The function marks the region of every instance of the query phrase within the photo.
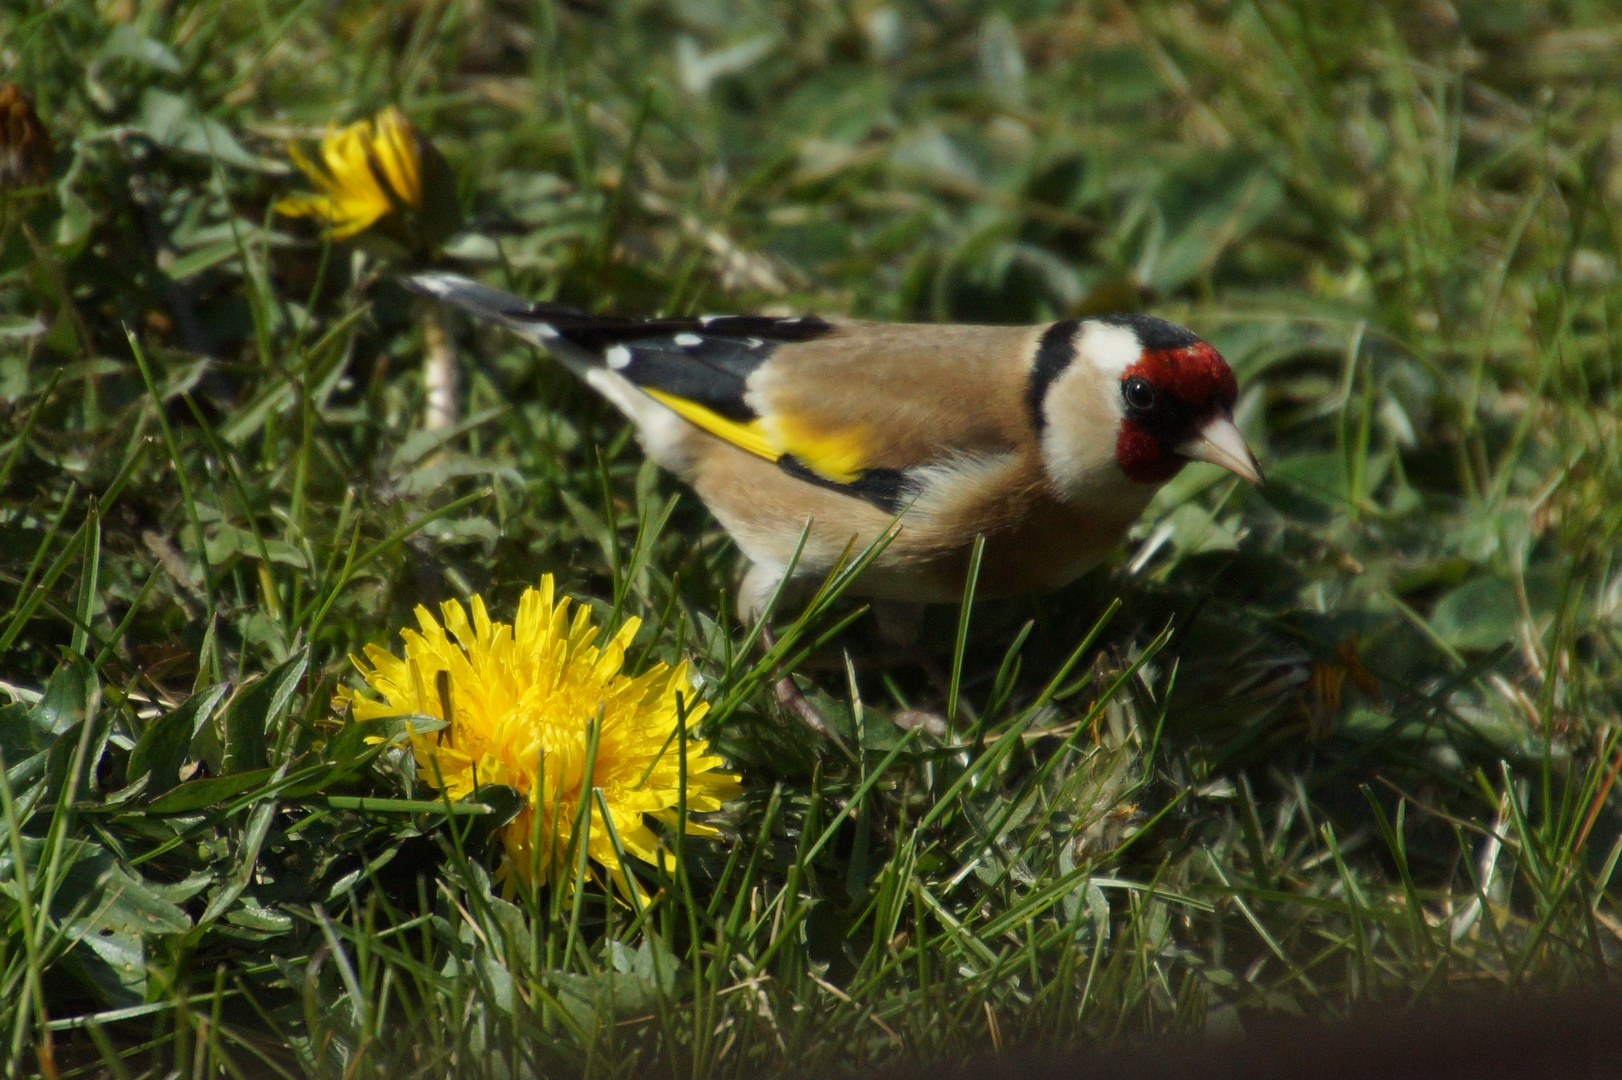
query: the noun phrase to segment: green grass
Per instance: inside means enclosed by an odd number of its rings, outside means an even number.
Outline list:
[[[1622,479],[1617,449],[1622,20],[1599,0],[1458,3],[828,4],[654,0],[617,4],[22,3],[0,8],[0,75],[30,88],[61,149],[50,186],[5,196],[0,222],[0,1031],[10,1074],[193,1076],[830,1075],[883,1061],[1237,1029],[1263,1012],[1340,1016],[1360,1007],[1609,979],[1622,947],[1617,888]],[[296,189],[282,145],[393,102],[431,135],[456,172],[467,222],[450,261],[527,294],[618,312],[786,309],[905,319],[1019,322],[1140,305],[1196,328],[1234,362],[1243,388],[1238,417],[1269,471],[1261,492],[1199,467],[1168,485],[1113,564],[1050,597],[934,612],[924,631],[950,685],[886,656],[854,602],[832,595],[777,641],[837,730],[824,741],[782,715],[729,602],[737,556],[697,500],[645,463],[617,415],[528,347],[458,324],[465,422],[451,433],[424,432],[419,309],[367,259],[267,210]],[[500,618],[546,572],[611,626],[639,615],[636,661],[692,659],[713,705],[704,730],[744,778],[747,793],[718,817],[726,842],[687,840],[673,874],[644,870],[652,901],[639,910],[591,885],[504,900],[490,890],[492,813],[447,812],[392,751],[328,722],[352,651],[394,638],[415,605],[482,592]],[[945,738],[893,722],[912,707],[956,714]]]

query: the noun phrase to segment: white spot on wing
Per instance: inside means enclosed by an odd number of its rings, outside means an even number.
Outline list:
[[[614,370],[619,370],[629,365],[632,359],[632,351],[624,345],[614,345],[604,352],[604,357],[609,367]]]
[[[718,319],[722,319],[728,316],[709,314],[697,317],[701,326],[707,327]]]
[[[1078,343],[1079,352],[1089,360],[1099,372],[1112,380],[1119,379],[1126,369],[1139,360],[1142,350],[1136,334],[1128,327],[1111,325],[1099,322],[1088,322]]]
[[[701,345],[704,339],[698,335],[689,333],[682,333],[675,335],[674,340],[677,345],[684,348],[689,348]]]
[[[548,324],[542,324],[536,325],[535,330],[538,337],[543,340],[554,340],[561,336],[555,328]]]

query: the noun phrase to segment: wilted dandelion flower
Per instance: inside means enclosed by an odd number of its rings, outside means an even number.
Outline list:
[[[626,650],[640,623],[632,618],[601,648],[592,644],[598,633],[583,605],[570,616],[570,599],[556,600],[550,575],[522,595],[514,625],[491,622],[481,596],[472,598],[472,621],[457,600],[442,604],[443,627],[424,606],[415,609],[421,632],[404,628],[404,659],[374,645],[365,649],[371,668],[355,659],[367,683],[383,700],[340,690],[358,721],[407,714],[429,714],[449,721],[444,729],[410,737],[419,777],[454,799],[464,798],[482,784],[510,785],[524,796],[523,810],[501,831],[506,858],[503,870],[528,880],[533,867],[542,881],[559,871],[585,797],[590,808],[587,854],[624,888],[628,882],[591,787],[599,787],[623,851],[646,862],[668,865],[669,856],[646,818],[678,827],[678,794],[681,770],[677,694],[692,695],[688,666],[658,664],[634,678],[621,673]],[[737,780],[701,739],[686,741],[687,809],[711,812],[738,791]],[[592,777],[586,778],[590,722],[600,717]],[[686,701],[685,720],[690,727],[707,712],[704,702]],[[689,835],[716,835],[713,828],[688,820],[684,828]]]
[[[312,217],[325,222],[331,239],[351,238],[375,226],[411,251],[422,252],[443,241],[459,224],[459,210],[450,173],[442,158],[397,107],[390,106],[373,118],[329,130],[321,142],[318,161],[312,161],[294,144],[288,150],[295,164],[318,186],[320,193],[283,198],[274,205],[282,215]]]
[[[320,193],[282,198],[273,208],[282,215],[312,217],[326,223],[326,236],[334,240],[354,238],[361,247],[390,261],[430,262],[440,246],[460,227],[461,217],[454,179],[444,158],[395,106],[390,106],[372,118],[340,128],[329,128],[320,146],[319,162],[309,160],[295,144],[288,147],[294,163],[317,184]],[[425,428],[441,431],[456,426],[458,377],[454,345],[438,304],[421,306],[424,342]]]

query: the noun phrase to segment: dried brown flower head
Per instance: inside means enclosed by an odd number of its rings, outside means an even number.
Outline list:
[[[17,84],[9,82],[0,87],[0,188],[19,188],[40,185],[49,179],[55,148],[52,138],[34,109],[32,97]]]

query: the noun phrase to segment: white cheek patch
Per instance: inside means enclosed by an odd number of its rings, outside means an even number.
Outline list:
[[[1071,499],[1092,500],[1118,480],[1125,481],[1117,463],[1115,449],[1124,412],[1117,376],[1105,376],[1094,359],[1092,368],[1084,363],[1075,363],[1055,382],[1049,393],[1048,423],[1041,440],[1043,463],[1048,477]],[[1092,340],[1085,338],[1082,348]]]
[[[1142,348],[1135,332],[1127,327],[1091,321],[1087,326],[1078,344],[1079,351],[1089,359],[1097,371],[1113,382],[1121,377],[1129,367],[1141,358]]]
[[[1064,424],[1050,424],[1042,438],[1042,453],[1045,471],[1058,485],[1061,490],[1071,492],[1086,487],[1090,479],[1090,474],[1097,466],[1097,461],[1089,460],[1087,451],[1095,449],[1084,443],[1079,445],[1074,432],[1065,430]]]

